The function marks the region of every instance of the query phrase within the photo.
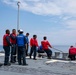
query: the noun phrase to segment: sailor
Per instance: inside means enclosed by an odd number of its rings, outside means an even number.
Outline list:
[[[12,29],[12,33],[10,35],[12,45],[11,48],[11,63],[15,63],[16,61],[16,29]]]
[[[75,60],[76,52],[76,48],[72,46],[70,46],[69,51],[69,56],[68,56],[71,60]]]
[[[16,39],[17,39],[18,52],[18,64],[21,65],[28,65],[26,62],[26,56],[25,52],[26,40],[25,35],[23,35],[23,30],[21,29],[20,28],[19,33]],[[22,62],[21,60],[22,58]]]
[[[30,55],[30,60],[32,55],[34,53],[33,59],[36,60],[37,60],[36,57],[37,48],[38,46],[37,35],[33,35],[33,38],[30,39],[30,48],[31,46]]]
[[[6,33],[3,37],[3,46],[5,53],[4,65],[6,66],[6,65],[10,66],[11,64],[9,62],[10,50],[10,46],[12,46],[11,42],[10,41],[10,32],[7,28]]]
[[[28,52],[29,44],[29,37],[28,39],[29,33],[26,33],[26,37],[25,35],[26,41],[26,56],[28,56]]]
[[[48,41],[46,36],[44,36],[43,38],[43,42],[42,40],[41,43],[43,49],[47,54],[47,58],[50,59],[51,59],[52,53],[52,52],[49,48],[49,47],[52,48],[52,47]]]

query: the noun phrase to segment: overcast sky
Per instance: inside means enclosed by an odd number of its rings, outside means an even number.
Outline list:
[[[0,39],[0,44],[2,44],[2,38],[4,34],[6,29],[10,29],[10,32],[13,28],[17,29],[17,2],[20,1],[20,29],[23,29],[24,31],[24,35],[27,32],[31,33],[30,34],[29,38],[31,38],[33,34],[37,34],[38,38],[38,42],[40,43],[40,42],[43,38],[43,36],[47,36],[48,39],[52,45],[74,45],[76,42],[76,0],[0,0],[0,31],[1,29],[0,34],[1,38]]]

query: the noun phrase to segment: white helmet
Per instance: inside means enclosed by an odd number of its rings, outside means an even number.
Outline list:
[[[22,28],[21,30],[20,28],[19,32],[23,32]]]

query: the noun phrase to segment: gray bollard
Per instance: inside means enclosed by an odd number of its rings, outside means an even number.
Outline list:
[[[60,52],[55,52],[55,58],[60,58]]]
[[[70,54],[66,53],[62,53],[62,59],[68,59],[68,55]]]

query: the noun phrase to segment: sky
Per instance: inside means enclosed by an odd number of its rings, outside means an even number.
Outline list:
[[[29,40],[35,33],[37,36],[37,38],[40,45],[41,40],[43,40],[43,37],[46,36],[47,36],[47,38],[51,44],[52,45],[75,45],[76,43],[76,33],[75,35],[76,31],[76,0],[4,0],[0,0],[0,31],[1,29],[0,34],[0,44],[2,44],[3,35],[5,34],[5,30],[8,29],[9,29],[11,33],[12,29],[17,29],[17,21],[18,9],[17,2],[19,1],[20,3],[20,11],[19,9],[20,13],[19,24],[19,29],[22,29],[24,32],[25,35],[28,31],[30,33]]]

